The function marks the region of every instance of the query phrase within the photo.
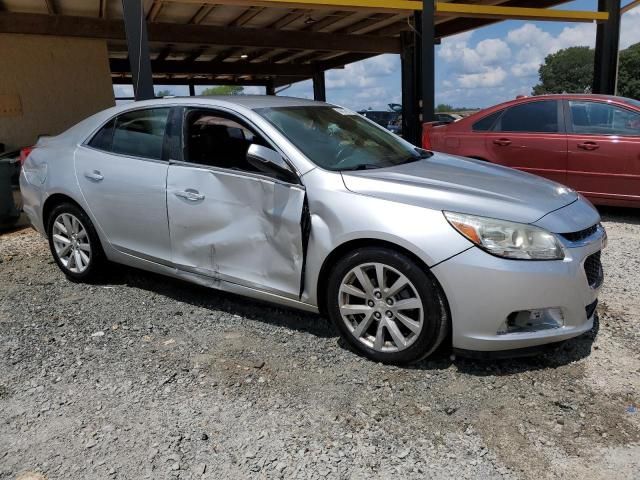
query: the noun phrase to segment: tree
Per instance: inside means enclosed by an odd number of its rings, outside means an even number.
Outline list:
[[[619,62],[618,95],[626,97],[640,100],[640,43],[637,43],[620,52]]]
[[[437,112],[450,112],[454,110],[454,107],[448,104],[438,104],[435,110]]]
[[[241,95],[244,93],[244,89],[242,86],[232,85],[223,85],[221,86],[211,87],[204,90],[201,94],[205,96],[220,95]]]
[[[583,93],[590,90],[592,86],[593,78],[594,50],[585,46],[578,47],[570,47],[549,55],[545,59],[544,63],[540,66],[539,71],[540,83],[533,87],[533,94],[537,95],[549,93]]]

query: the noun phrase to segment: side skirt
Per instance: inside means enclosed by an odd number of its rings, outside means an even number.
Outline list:
[[[157,273],[218,290],[236,294],[271,303],[314,313],[319,313],[317,306],[258,289],[241,285],[199,273],[192,272],[177,268],[168,264],[159,263],[150,259],[144,259],[131,253],[127,253],[115,248],[110,248],[107,256],[111,261],[147,271]]]

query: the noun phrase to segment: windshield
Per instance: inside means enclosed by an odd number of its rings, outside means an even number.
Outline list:
[[[431,154],[414,147],[375,125],[358,114],[342,108],[327,106],[302,106],[298,107],[257,108],[256,112],[268,120],[316,165],[329,170],[359,170],[388,167],[418,160]]]

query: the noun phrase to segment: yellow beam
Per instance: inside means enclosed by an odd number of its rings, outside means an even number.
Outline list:
[[[633,0],[628,4],[621,8],[621,14],[623,14],[631,10],[636,7],[640,6],[640,0]]]
[[[482,4],[467,4],[443,2],[436,2],[436,15],[442,17],[456,17],[489,18],[502,20],[513,19],[573,22],[583,22],[606,21],[608,17],[608,12],[559,10],[544,8],[507,7]],[[389,12],[395,13],[422,10],[423,0],[167,0],[177,3],[210,4],[244,6],[295,8],[330,10],[340,9],[358,11]]]
[[[608,12],[560,10],[537,8],[509,7],[481,5],[475,4],[460,4],[436,2],[436,15],[441,16],[468,17],[481,18],[533,20],[572,22],[582,22],[605,21],[608,19]]]

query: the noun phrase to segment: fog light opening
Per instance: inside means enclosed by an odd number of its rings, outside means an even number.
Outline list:
[[[564,316],[561,308],[552,308],[539,309],[516,311],[509,314],[503,325],[497,333],[499,334],[522,333],[528,333],[552,329],[560,328],[564,326]]]

